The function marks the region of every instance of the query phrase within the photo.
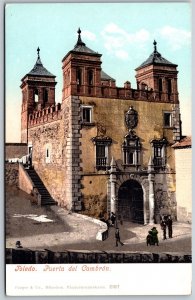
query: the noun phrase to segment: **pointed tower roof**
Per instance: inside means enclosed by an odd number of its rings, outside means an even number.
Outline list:
[[[22,81],[25,77],[31,75],[29,76],[34,76],[51,77],[56,77],[56,76],[49,72],[43,65],[40,58],[39,51],[40,53],[40,49],[38,46],[37,51],[37,60],[32,70],[25,75],[22,79]]]
[[[81,29],[79,28],[77,32],[78,34],[78,39],[76,44],[73,50],[72,51],[80,52],[89,53],[96,54],[98,53],[94,51],[87,47],[85,43],[82,41],[81,36]]]
[[[157,50],[157,43],[154,39],[153,46],[154,44],[154,49],[153,53],[149,56],[147,60],[143,62],[140,66],[135,69],[136,71],[147,66],[152,65],[163,65],[177,67],[177,65],[172,63],[163,57],[161,55]]]
[[[78,38],[77,42],[72,50],[68,52],[65,56],[62,61],[64,61],[65,58],[71,53],[76,53],[90,55],[97,56],[101,57],[102,55],[97,52],[94,51],[86,46],[86,44],[82,41],[81,34],[81,30],[79,27],[77,32],[78,34]]]

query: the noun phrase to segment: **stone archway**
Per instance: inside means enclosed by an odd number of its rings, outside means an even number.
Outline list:
[[[122,183],[118,190],[118,216],[121,216],[123,220],[138,223],[144,224],[144,203],[143,190],[141,185],[138,181],[131,179],[129,179]]]

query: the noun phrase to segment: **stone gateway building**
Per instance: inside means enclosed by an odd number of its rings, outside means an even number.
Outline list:
[[[166,59],[157,51],[157,44],[155,40],[152,54],[141,65],[136,68],[136,78],[137,86],[134,90],[129,81],[124,82],[124,87],[117,87],[114,79],[103,71],[101,67],[101,55],[87,47],[81,37],[81,32],[79,28],[78,33],[78,39],[74,48],[67,53],[62,60],[63,83],[62,92],[62,103],[55,103],[55,76],[44,67],[41,61],[38,48],[38,57],[33,69],[22,78],[21,143],[27,143],[32,165],[54,200],[62,207],[98,218],[102,214],[114,212],[122,219],[144,224],[159,222],[161,215],[169,213],[176,219],[177,212],[175,182],[175,163],[174,150],[171,146],[180,139],[181,134],[180,121],[180,113],[177,82],[177,66]]]

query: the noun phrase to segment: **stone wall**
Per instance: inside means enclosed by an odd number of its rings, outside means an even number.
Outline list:
[[[167,173],[156,174],[155,177],[155,186],[154,184],[155,190],[154,188],[155,194],[155,212],[156,220],[155,220],[158,224],[160,221],[160,216],[167,215],[171,215],[173,219],[173,220],[177,220],[177,205],[176,200],[175,179],[175,173]]]
[[[5,166],[5,180],[6,184],[11,185],[13,185],[18,186],[19,182],[19,164],[17,163],[7,163],[6,161]]]
[[[192,256],[188,254],[176,253],[164,253],[134,252],[127,251],[125,252],[103,251],[86,251],[88,250],[72,251],[66,250],[63,252],[53,252],[48,250],[42,251],[35,251],[28,249],[16,249],[6,248],[6,264],[65,264],[72,263],[70,264],[87,263],[99,263],[97,264],[105,263],[142,263],[192,263]]]
[[[60,120],[56,120],[47,124],[40,124],[29,129],[29,143],[31,143],[33,147],[32,152],[32,164],[51,195],[59,205],[63,205],[62,201],[64,200],[65,196],[66,187],[65,182],[65,174],[64,157],[65,153],[64,140],[64,131],[63,124]]]
[[[142,148],[140,161],[141,165],[141,168],[147,168],[150,158],[153,154],[153,150],[150,143],[152,139],[167,138],[168,143],[172,144],[175,137],[173,131],[172,127],[168,128],[164,127],[163,111],[168,111],[172,112],[176,107],[171,103],[158,103],[132,100],[118,99],[81,97],[81,105],[92,106],[92,124],[86,125],[87,124],[82,125],[81,134],[82,134],[81,145],[81,157],[83,165],[83,173],[96,173],[95,150],[95,146],[92,140],[95,136],[107,136],[112,139],[112,143],[109,147],[109,164],[113,155],[118,166],[123,164],[122,145],[124,141],[124,137],[128,134],[128,130],[125,124],[125,114],[131,105],[138,113],[138,122],[137,127],[134,128],[135,133],[140,139]],[[175,166],[174,159],[174,150],[168,145],[167,150],[168,165],[174,170]]]
[[[27,145],[26,143],[6,143],[5,146],[5,159],[7,160],[11,158],[20,158],[26,155],[27,155],[27,150],[28,152]]]
[[[117,171],[116,175],[118,179],[125,172],[136,176],[143,173],[143,171],[147,171],[150,159],[153,155],[153,149],[150,143],[152,139],[159,139],[163,137],[167,138],[168,144],[166,150],[167,164],[167,168],[166,172],[159,170],[155,170],[155,189],[157,196],[157,203],[160,207],[155,210],[159,217],[160,213],[161,201],[165,195],[166,190],[166,199],[170,199],[168,206],[173,205],[173,214],[176,215],[175,208],[175,171],[174,151],[170,146],[175,138],[175,134],[172,128],[165,128],[164,125],[163,111],[173,112],[176,106],[172,103],[160,103],[141,101],[122,99],[80,97],[81,101],[81,105],[92,107],[92,120],[91,124],[82,124],[81,131],[82,136],[80,150],[82,172],[81,173],[82,177],[81,181],[82,185],[83,208],[83,212],[88,214],[93,213],[96,217],[106,206],[109,211],[109,203],[110,199],[108,181],[108,175],[109,171],[103,170],[96,171],[96,153],[95,146],[93,142],[93,138],[99,136],[106,136],[112,138],[112,143],[108,147],[108,166],[113,156],[117,166]],[[128,110],[131,104],[138,113],[138,123],[134,130],[136,134],[140,139],[141,144],[140,159],[140,164],[139,169],[123,167],[123,157],[122,146],[125,136],[128,132],[125,122],[125,114]],[[145,206],[145,221],[148,222],[148,212]],[[145,193],[145,202],[147,205],[149,195]],[[174,122],[175,124],[178,120],[175,115]]]
[[[60,206],[65,208],[68,210],[80,210],[81,206],[80,195],[81,197],[80,186],[80,142],[79,140],[81,136],[80,133],[80,101],[78,97],[68,97],[62,103],[60,115],[58,114],[58,120],[50,120],[50,122],[43,124],[38,123],[29,129],[29,142],[33,144],[32,157],[32,163],[35,169],[53,198],[57,201]]]
[[[23,165],[21,164],[19,164],[19,188],[29,194],[32,194],[33,190],[33,186],[34,186],[30,178],[27,173],[24,169]]]
[[[67,100],[69,103],[69,116],[65,116],[65,120],[69,119],[69,130],[68,134],[66,138],[67,142],[66,153],[66,164],[68,165],[65,170],[66,170],[66,181],[69,177],[69,183],[68,181],[69,187],[69,192],[71,196],[66,200],[73,200],[71,205],[74,211],[78,211],[81,210],[81,194],[80,187],[81,189],[80,178],[81,180],[80,171],[81,152],[80,145],[80,141],[81,135],[80,131],[81,127],[80,122],[81,117],[80,114],[80,100],[78,96],[73,96],[65,99],[65,109],[67,106]]]
[[[82,196],[82,213],[97,218],[99,218],[100,213],[104,214],[105,213],[107,212],[107,183],[109,179],[109,176],[105,174],[101,174],[103,175],[95,176],[84,176],[82,180],[81,179],[82,189],[81,188]]]
[[[177,220],[183,222],[191,222],[192,220],[192,149],[190,148],[177,148],[179,149],[175,149],[176,163],[176,188],[177,210]]]

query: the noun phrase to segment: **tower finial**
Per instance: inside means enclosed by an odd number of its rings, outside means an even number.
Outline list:
[[[77,33],[79,34],[80,37],[81,31],[80,27],[79,26]]]
[[[40,59],[39,52],[40,52],[40,48],[38,47],[37,49],[38,59]]]
[[[82,43],[81,36],[81,30],[79,26],[77,33],[78,33],[78,39],[77,44],[81,44]]]
[[[157,43],[154,39],[153,46],[154,44],[154,52],[157,52],[157,45],[156,47]]]
[[[82,42],[81,35],[81,30],[79,26],[77,33],[78,33],[78,37],[77,44],[76,43],[75,47],[79,45],[80,46],[85,46],[85,43]]]

